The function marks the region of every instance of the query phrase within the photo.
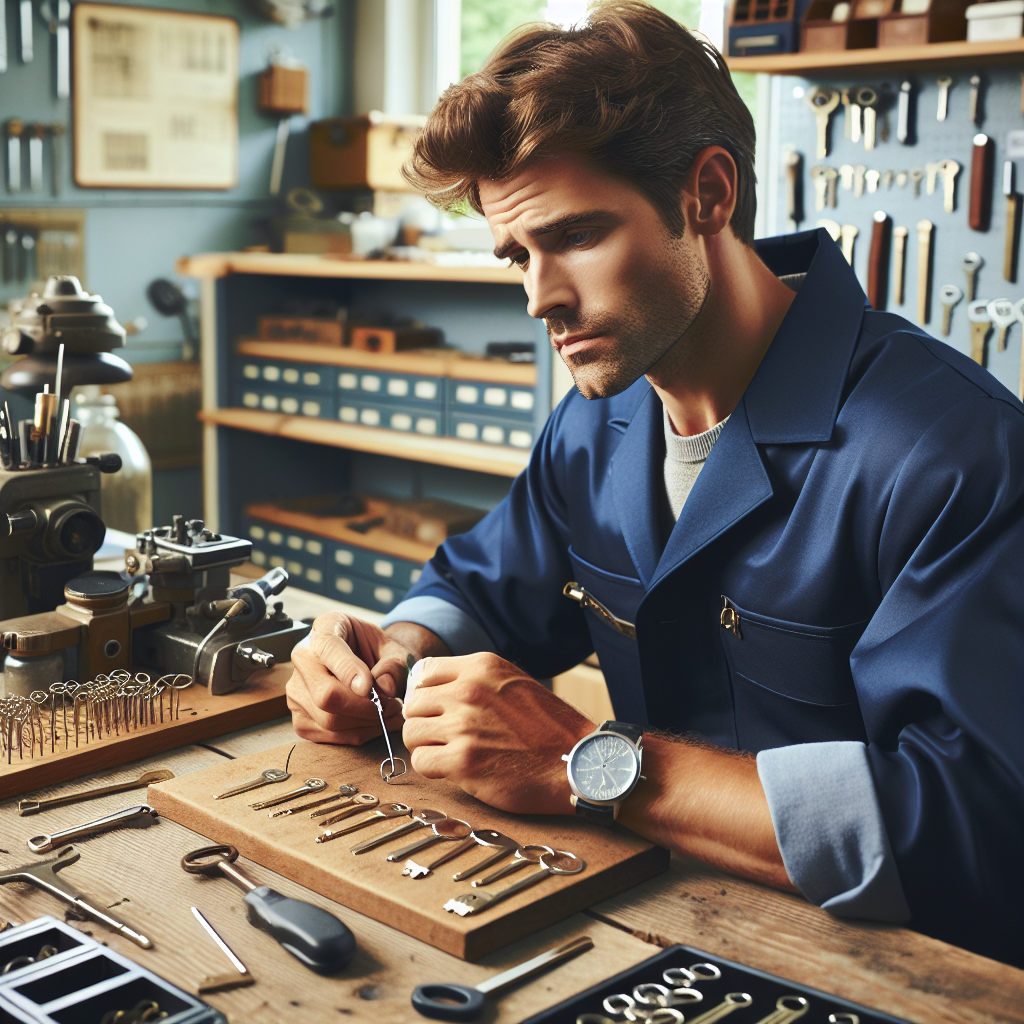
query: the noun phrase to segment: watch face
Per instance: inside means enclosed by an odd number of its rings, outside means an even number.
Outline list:
[[[638,763],[635,748],[622,737],[614,734],[602,734],[587,739],[576,751],[572,759],[571,773],[579,793],[585,800],[602,803],[614,801],[629,791],[638,773]]]

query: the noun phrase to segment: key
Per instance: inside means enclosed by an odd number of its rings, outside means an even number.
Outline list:
[[[324,779],[310,778],[300,787],[287,793],[264,800],[253,803],[248,806],[255,810],[262,810],[310,793],[322,792],[328,786]]]
[[[872,169],[865,171],[865,181],[868,194],[874,194],[877,190],[879,182],[881,176],[879,171]]]
[[[1015,163],[1011,160],[1005,160],[1003,168],[1003,193],[1006,198],[1007,206],[1004,251],[1004,280],[1015,283],[1017,274],[1017,257],[1021,219],[1020,215],[1019,198],[1015,186]]]
[[[836,221],[826,218],[821,218],[816,222],[816,226],[820,228],[824,228],[829,234],[833,241],[838,242],[841,234],[841,227]]]
[[[946,120],[948,105],[948,92],[953,83],[953,79],[947,75],[937,80],[938,94],[936,120],[941,122]]]
[[[924,177],[924,172],[919,168],[914,168],[909,172],[909,176],[914,188],[914,198],[919,198],[921,191],[921,182]]]
[[[903,188],[906,186],[908,179],[908,171],[900,171],[896,173],[895,180],[896,184],[899,188]]]
[[[969,117],[970,122],[976,125],[980,124],[979,116],[980,114],[980,102],[979,104],[981,80],[979,75],[973,75],[970,79]]]
[[[584,861],[568,851],[546,852],[540,859],[540,870],[535,872],[495,893],[491,893],[479,890],[451,899],[445,903],[443,909],[461,916],[477,913],[496,902],[506,899],[536,884],[551,875],[574,875],[583,871],[586,866]]]
[[[474,831],[474,837],[479,844],[486,846],[494,846],[496,850],[469,868],[452,875],[453,881],[461,881],[481,872],[502,859],[512,854],[518,846],[515,840],[493,830],[485,830],[487,836],[486,840],[481,838],[484,833]]]
[[[223,799],[238,795],[266,785],[279,783],[291,777],[289,773],[282,769],[273,768],[263,771],[259,777],[246,783],[214,796],[216,800]]]
[[[703,993],[698,989],[687,987],[668,988],[666,985],[651,982],[639,984],[632,989],[632,997],[635,1003],[647,1008],[663,1007],[668,1008],[679,1005],[693,1005],[703,1000]],[[695,981],[696,977],[687,971],[691,978]],[[676,970],[686,970],[678,968]]]
[[[444,821],[430,825],[430,834],[388,855],[386,859],[392,863],[403,860],[420,850],[439,842],[465,839],[472,833],[472,826],[461,820],[446,817]]]
[[[936,186],[936,181],[939,173],[940,163],[936,162],[933,163],[927,163],[925,168],[926,194],[930,195],[934,194]]]
[[[978,272],[984,264],[984,259],[977,253],[972,251],[965,254],[962,261],[962,267],[967,279],[966,297],[969,302],[974,300],[976,293],[976,277]]]
[[[522,847],[518,847],[515,852],[513,861],[482,879],[470,883],[475,887],[481,887],[492,883],[531,864],[539,863],[541,857],[546,853],[554,852],[552,848],[539,845],[530,845]]]
[[[828,127],[830,115],[838,107],[840,100],[840,93],[836,90],[819,86],[809,91],[805,97],[805,101],[815,114],[817,131],[816,152],[816,158],[820,160],[828,157]]]
[[[861,108],[856,101],[856,87],[851,87],[850,92],[851,100],[850,98],[849,110],[851,117],[851,125],[850,138],[853,143],[860,143],[862,132],[862,113]]]
[[[854,247],[855,240],[859,233],[859,229],[855,226],[850,224],[846,224],[841,226],[841,246],[844,257],[851,266],[853,265]]]
[[[908,81],[903,81],[900,87],[898,103],[897,128],[897,140],[903,144],[907,144],[909,136],[909,125],[910,103],[912,84]]]
[[[811,169],[811,175],[815,191],[815,207],[816,211],[821,212],[825,207],[827,200],[828,182],[825,173],[829,168],[824,165],[818,165]]]
[[[843,107],[844,119],[844,138],[851,139],[852,122],[851,105],[851,93],[854,87],[847,87],[841,90],[841,102]]]
[[[285,816],[297,813],[335,801],[342,797],[350,797],[358,792],[358,787],[348,784],[344,784],[339,787],[338,792],[314,801],[307,802],[296,807],[278,810],[270,813],[269,817]],[[328,810],[321,813],[329,813]]]
[[[857,102],[863,109],[863,125],[864,147],[866,151],[871,151],[875,148],[877,113],[875,107],[878,100],[878,96],[875,90],[869,87],[863,87],[858,90],[857,97]]]
[[[963,294],[960,288],[951,284],[946,284],[941,287],[939,295],[943,308],[943,319],[942,332],[944,336],[949,336],[951,328],[951,320],[953,308],[963,299]]]
[[[802,177],[803,156],[793,148],[787,148],[784,153],[783,162],[786,179],[787,215],[794,227],[798,227],[804,218],[802,206],[800,185]]]
[[[422,866],[411,860],[407,860],[403,874],[415,879],[425,877],[438,867],[478,845],[493,845],[496,841],[508,839],[494,830],[474,830],[471,834],[460,842],[450,845],[447,849],[428,865]]]
[[[857,198],[863,197],[866,174],[867,169],[865,165],[857,165],[854,169],[854,196]]]
[[[917,223],[918,243],[918,322],[922,325],[928,324],[930,317],[930,293],[931,255],[933,224],[925,218]]]
[[[760,1020],[757,1024],[789,1024],[804,1015],[809,1009],[809,1001],[804,997],[792,994],[780,996],[776,1003],[776,1009]]]
[[[938,165],[943,183],[943,208],[948,214],[955,210],[955,186],[956,178],[961,168],[957,161],[950,159],[944,159]]]
[[[839,174],[843,189],[849,191],[853,189],[854,170],[853,165],[849,164],[844,164],[839,169]]]
[[[992,321],[998,330],[997,351],[1001,352],[1005,350],[1007,346],[1008,332],[1016,321],[1016,314],[1013,302],[1009,299],[1002,298],[993,300],[988,304],[987,311]]]
[[[891,170],[885,170],[882,174],[882,184],[887,190],[891,190],[895,177],[895,173]]]
[[[309,817],[314,818],[329,815],[317,824],[322,828],[336,823],[359,812],[376,808],[379,804],[378,798],[371,794],[359,794],[341,805],[326,808],[311,812]]]
[[[42,853],[80,838],[122,827],[147,827],[157,819],[157,813],[151,806],[143,804],[118,811],[80,825],[64,829],[52,834],[41,834],[26,841],[32,853]]]
[[[827,167],[824,175],[826,183],[826,204],[834,209],[837,205],[838,171],[832,167]]]
[[[713,1024],[734,1011],[752,1005],[753,999],[749,994],[741,992],[734,992],[726,995],[721,1003],[707,1011],[693,1018],[688,1024]]]
[[[991,319],[988,310],[988,302],[983,299],[969,302],[967,312],[971,327],[972,359],[982,366],[986,366],[987,347],[986,343],[992,329]]]
[[[1020,374],[1018,397],[1024,402],[1024,336],[1022,336],[1022,344]],[[1019,321],[1024,325],[1024,299],[1017,301],[1014,308]]]
[[[21,817],[37,813],[40,811],[85,801],[98,797],[145,787],[151,784],[174,778],[174,773],[165,768],[146,772],[133,780],[42,800],[21,800],[18,804],[18,812]]]
[[[314,838],[316,843],[324,843],[361,829],[378,821],[411,814],[412,808],[408,805],[401,803],[385,803],[365,817],[339,830],[333,830],[329,829]]]
[[[421,809],[412,812],[411,821],[407,822],[388,832],[365,841],[351,848],[351,853],[355,855],[361,854],[409,833],[421,827],[425,827],[444,822],[448,817],[445,813],[431,809]]]

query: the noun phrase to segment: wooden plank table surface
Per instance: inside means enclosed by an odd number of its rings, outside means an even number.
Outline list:
[[[147,952],[89,922],[76,926],[191,992],[204,975],[226,971],[229,965],[191,918],[190,905],[199,906],[257,979],[253,987],[205,997],[235,1022],[364,1020],[386,1024],[423,1021],[408,1002],[413,986],[427,981],[479,982],[502,969],[576,935],[591,934],[596,949],[489,1004],[482,1022],[516,1022],[656,953],[660,947],[680,942],[834,993],[921,1024],[1024,1022],[1024,973],[901,928],[842,922],[796,897],[723,875],[695,862],[676,860],[668,873],[470,965],[334,903],[256,865],[245,865],[257,881],[330,910],[353,928],[360,950],[351,966],[336,978],[322,978],[304,969],[266,935],[247,924],[241,892],[229,882],[188,875],[178,865],[183,852],[205,844],[204,838],[166,819],[148,829],[119,831],[81,841],[82,859],[67,870],[67,881],[154,939],[157,948]],[[178,775],[220,763],[221,759],[270,749],[295,738],[289,720],[240,731],[53,789],[60,793],[125,779],[152,767],[168,767]],[[14,799],[0,804],[0,871],[33,859],[22,841],[37,832],[50,832],[144,800],[141,789],[20,819]],[[21,884],[0,886],[0,915],[17,924],[48,913],[63,918],[65,908],[46,894]]]

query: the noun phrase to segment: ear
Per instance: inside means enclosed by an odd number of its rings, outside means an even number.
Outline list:
[[[718,235],[729,224],[736,205],[738,173],[734,158],[723,147],[711,146],[699,152],[688,173],[681,197],[682,211],[687,227],[701,235]]]

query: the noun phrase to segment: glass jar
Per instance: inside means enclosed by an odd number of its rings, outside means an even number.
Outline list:
[[[150,457],[138,435],[119,419],[119,412],[114,395],[102,394],[98,385],[84,385],[72,391],[72,415],[82,424],[82,439],[79,453],[82,457],[103,452],[117,452],[122,458],[122,470],[112,474],[101,474],[101,516],[106,526],[134,534],[152,528],[152,470]]]

